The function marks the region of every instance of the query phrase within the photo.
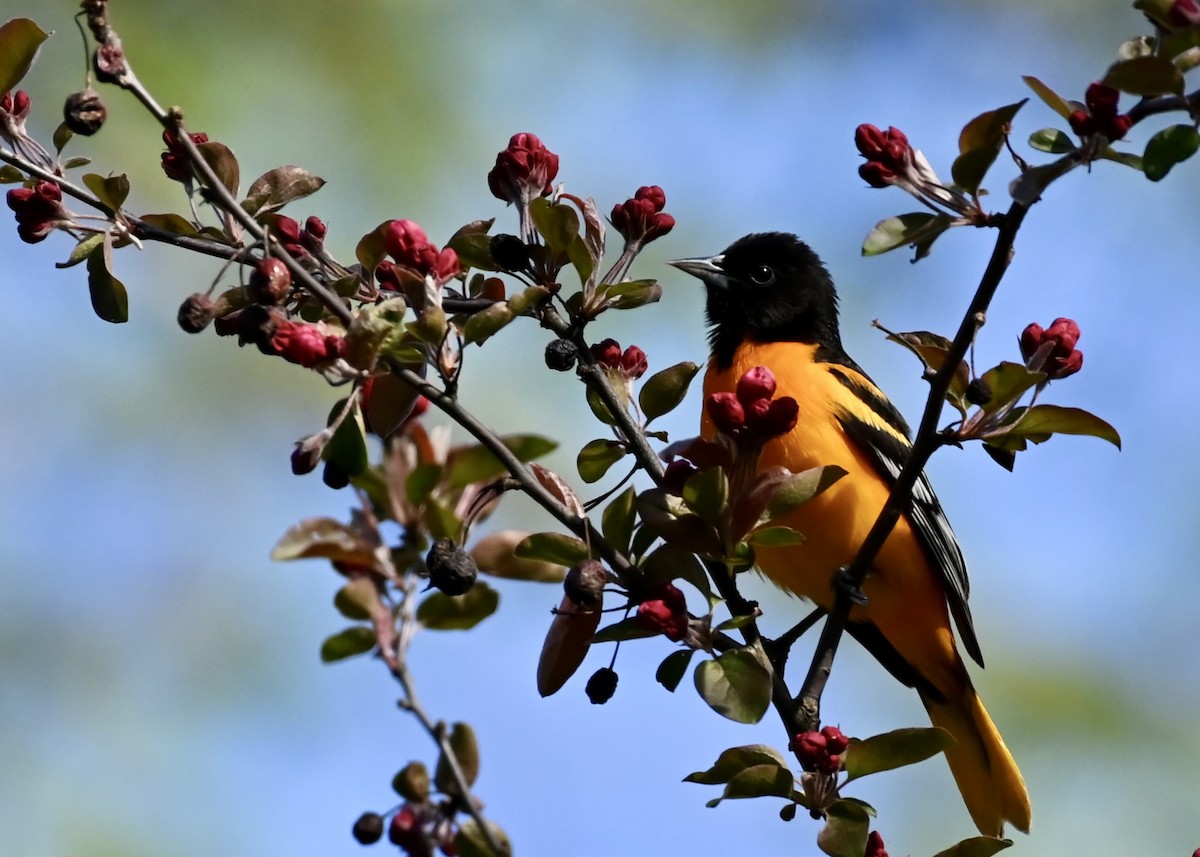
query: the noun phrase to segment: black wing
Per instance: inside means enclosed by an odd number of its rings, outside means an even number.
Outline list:
[[[947,600],[965,650],[982,667],[983,660],[968,604],[969,584],[965,560],[950,525],[926,475],[922,472],[914,486],[910,518],[913,528],[928,556],[940,573],[944,583]],[[831,366],[831,372],[867,407],[900,436],[880,426],[871,424],[848,412],[839,415],[839,422],[852,441],[869,454],[879,473],[889,486],[894,484],[911,447],[907,440],[908,428],[899,412],[861,371],[854,367],[862,382],[840,367]]]

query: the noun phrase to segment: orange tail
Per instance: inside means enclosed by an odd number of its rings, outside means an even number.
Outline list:
[[[933,724],[948,731],[956,742],[945,751],[950,768],[970,814],[982,834],[1001,837],[1005,821],[1025,833],[1029,833],[1031,818],[1030,800],[1020,771],[975,691],[968,685],[957,699],[942,701],[931,700],[922,695],[922,700]]]

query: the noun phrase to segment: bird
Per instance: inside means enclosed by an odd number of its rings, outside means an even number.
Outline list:
[[[806,537],[801,545],[756,548],[756,565],[773,583],[830,611],[833,605],[835,571],[850,564],[883,506],[911,447],[910,431],[900,412],[842,347],[835,283],[817,254],[797,236],[783,231],[745,235],[716,256],[671,261],[672,266],[700,279],[705,287],[710,354],[703,380],[704,397],[735,390],[739,379],[753,367],[764,366],[776,376],[778,397],[794,397],[800,409],[794,429],[764,444],[757,467],[783,466],[795,473],[822,465],[839,465],[847,474],[819,496],[793,510],[782,522]],[[969,584],[964,556],[926,474],[920,474],[911,501],[869,569],[861,587],[866,602],[853,606],[846,629],[899,681],[916,689],[933,725],[943,728],[955,739],[944,753],[972,820],[983,835],[1002,836],[1005,822],[1028,833],[1031,819],[1030,797],[1016,763],[978,696],[955,641],[952,619],[965,650],[982,668],[984,662],[968,605]],[[702,417],[701,434],[710,440],[717,430],[707,415]]]

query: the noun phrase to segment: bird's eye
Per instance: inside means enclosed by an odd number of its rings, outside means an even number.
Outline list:
[[[762,286],[770,285],[775,280],[775,272],[770,266],[764,265],[760,265],[751,270],[750,277],[753,283]]]

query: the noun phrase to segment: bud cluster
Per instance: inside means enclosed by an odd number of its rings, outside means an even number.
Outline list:
[[[895,127],[889,127],[886,132],[871,124],[862,124],[855,131],[855,142],[860,154],[868,160],[859,167],[859,174],[871,187],[882,188],[896,183],[898,176],[902,176],[910,170],[913,160],[913,151],[905,134]]]
[[[395,264],[408,269],[421,278],[431,278],[439,285],[458,275],[462,269],[457,254],[452,248],[440,249],[431,243],[422,227],[410,220],[393,220],[388,223],[384,237],[384,245],[387,252],[395,260]]]
[[[549,151],[536,135],[529,133],[519,133],[512,136],[507,147],[497,155],[495,165],[487,177],[489,187],[494,196],[508,203],[526,207],[533,199],[551,194],[553,180],[558,175],[559,159],[557,155]]]
[[[25,187],[9,190],[7,194],[7,204],[14,213],[18,226],[18,236],[27,243],[37,243],[45,239],[56,226],[70,219],[62,204],[62,192],[58,185],[52,182],[40,181],[30,187]]]
[[[864,857],[888,857],[882,836],[878,831],[871,831],[868,837],[867,844]]]
[[[665,235],[675,226],[675,220],[673,216],[664,212],[665,202],[665,193],[660,186],[643,186],[638,189],[633,197],[613,207],[610,218],[614,227],[625,239],[628,244],[640,247]]]
[[[612,372],[630,381],[640,378],[648,369],[648,360],[644,351],[636,345],[632,345],[623,350],[615,339],[608,338],[592,345],[590,351],[596,362]]]
[[[341,355],[343,340],[341,336],[329,333],[323,325],[298,322],[287,319],[276,319],[269,341],[270,352],[282,357],[290,362],[309,368],[317,368],[334,361]],[[254,308],[248,306],[243,313]]]
[[[190,182],[193,177],[193,170],[186,150],[176,135],[171,130],[164,130],[162,136],[163,141],[167,148],[161,155],[161,165],[164,172],[169,179],[185,183]],[[188,136],[194,144],[198,144],[209,142],[209,136],[205,133],[193,133]]]
[[[849,739],[837,727],[828,725],[817,731],[810,731],[796,735],[793,740],[793,748],[799,761],[805,770],[825,774],[835,774],[842,769],[843,755],[849,745]]]
[[[31,99],[27,92],[20,90],[16,92],[4,92],[0,97],[0,136],[10,142],[17,138],[25,136],[25,122],[31,108]]]
[[[670,640],[677,642],[683,640],[687,633],[689,625],[689,618],[686,608],[686,600],[684,594],[671,583],[666,583],[654,588],[649,596],[639,604],[635,619],[636,623],[644,629],[662,634]]]
[[[1117,108],[1120,95],[1119,90],[1096,81],[1088,87],[1085,96],[1086,109],[1076,109],[1069,115],[1068,120],[1073,131],[1081,137],[1088,137],[1099,133],[1112,143],[1125,137],[1133,123],[1129,114],[1119,114]]]
[[[797,423],[799,405],[793,397],[774,398],[777,386],[773,373],[767,367],[757,366],[747,371],[738,382],[735,392],[717,392],[710,395],[705,404],[707,414],[720,433],[741,443],[760,444],[789,432]]]
[[[1068,377],[1082,368],[1083,354],[1075,347],[1081,334],[1079,327],[1073,319],[1061,317],[1054,320],[1050,327],[1043,329],[1038,323],[1030,323],[1020,335],[1020,350],[1028,368],[1034,371],[1044,371],[1048,381]]]
[[[315,216],[309,216],[303,227],[293,218],[281,215],[274,221],[271,231],[287,253],[297,259],[304,259],[310,255],[319,256],[323,251],[327,228],[323,221]]]

